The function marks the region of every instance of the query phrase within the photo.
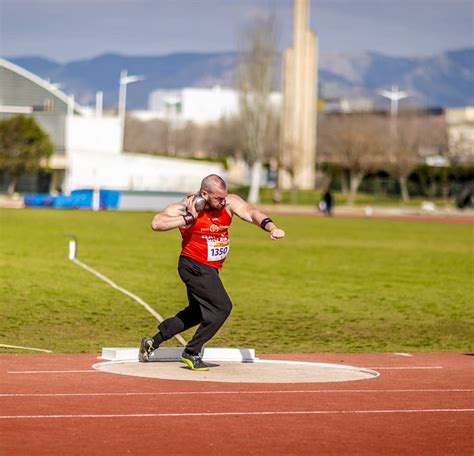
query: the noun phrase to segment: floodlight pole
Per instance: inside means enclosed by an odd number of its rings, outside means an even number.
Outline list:
[[[127,69],[121,71],[119,82],[119,95],[118,110],[118,114],[120,121],[120,148],[122,152],[124,149],[124,134],[125,124],[126,102],[126,89],[128,84],[131,83],[141,81],[146,78],[142,76],[128,76]]]
[[[397,129],[398,107],[399,101],[411,95],[406,91],[399,90],[398,86],[393,85],[390,90],[378,90],[377,93],[382,96],[389,99],[391,103],[390,110],[390,137],[392,142],[394,141],[397,135]],[[390,162],[394,162],[395,158],[393,155],[393,144],[390,148],[390,152],[389,157]]]
[[[399,90],[398,86],[393,85],[390,90],[378,90],[377,93],[382,96],[389,99],[391,102],[391,107],[390,111],[391,117],[391,127],[392,135],[396,134],[396,120],[398,116],[398,107],[399,101],[411,95],[406,91]]]

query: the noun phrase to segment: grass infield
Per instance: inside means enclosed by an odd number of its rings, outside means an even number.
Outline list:
[[[361,219],[344,219],[277,215],[274,220],[288,233],[285,240],[274,242],[257,227],[235,220],[231,228],[231,252],[220,275],[235,305],[231,316],[209,346],[250,346],[260,353],[295,352],[470,351],[474,349],[474,326],[472,225]],[[138,346],[141,336],[154,334],[156,325],[153,317],[139,305],[67,259],[68,241],[63,233],[74,233],[79,237],[78,258],[125,288],[139,295],[166,318],[185,306],[185,290],[176,269],[181,240],[178,231],[155,233],[149,228],[153,213],[67,211],[42,209],[0,210],[0,256],[1,260],[0,343],[48,349],[58,353],[98,352],[104,346]],[[192,330],[182,335],[190,339]],[[166,345],[178,345],[174,340]]]

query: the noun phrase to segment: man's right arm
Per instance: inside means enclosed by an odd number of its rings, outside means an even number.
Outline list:
[[[155,215],[152,221],[151,226],[154,231],[167,231],[175,228],[191,226],[197,216],[197,213],[191,203],[192,198],[184,198],[181,202],[172,204],[166,207],[164,211]]]

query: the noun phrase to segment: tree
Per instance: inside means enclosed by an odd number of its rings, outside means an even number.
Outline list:
[[[170,137],[170,130],[171,132],[170,123],[162,120],[142,121],[128,117],[126,118],[125,139],[125,150],[133,152],[137,152],[154,154],[158,153],[163,154],[169,154],[169,146],[171,142]]]
[[[277,44],[277,35],[275,17],[268,15],[263,15],[258,17],[244,29],[240,36],[241,48],[236,69],[236,79],[239,95],[240,115],[246,154],[252,169],[251,174],[251,182],[248,200],[252,203],[258,202],[263,158],[268,146],[269,130],[273,128],[272,123],[273,116],[270,101],[270,96],[275,76],[275,60]],[[275,137],[271,141],[275,143]]]
[[[439,155],[447,141],[446,137],[444,121],[441,116],[411,115],[406,115],[397,119],[395,133],[386,136],[387,140],[387,144],[386,148],[387,154],[386,164],[383,168],[399,181],[403,201],[407,202],[410,198],[407,185],[407,180],[410,175],[423,161],[423,155]],[[447,188],[445,184],[445,192],[447,192]]]
[[[383,140],[385,128],[383,120],[370,115],[355,115],[332,116],[319,123],[319,160],[338,164],[346,168],[349,176],[349,187],[348,204],[353,204],[356,193],[365,175],[374,169],[381,168],[385,158],[385,145]]]
[[[31,173],[37,172],[44,167],[44,161],[50,157],[53,151],[53,146],[47,134],[41,128],[33,117],[29,117],[22,115],[18,115],[0,121],[0,169],[7,172],[12,177],[8,189],[8,194],[13,194],[19,179],[24,172]]]
[[[397,126],[396,135],[387,135],[388,142],[386,148],[387,154],[385,168],[388,173],[398,180],[403,201],[406,202],[410,199],[407,184],[407,180],[409,176],[415,169],[419,163],[419,150],[421,143],[421,130],[420,132],[421,123],[419,118],[405,118],[397,120]]]
[[[239,117],[223,117],[217,122],[208,126],[204,135],[202,146],[212,158],[223,157],[242,158],[245,147],[243,142],[241,121]]]

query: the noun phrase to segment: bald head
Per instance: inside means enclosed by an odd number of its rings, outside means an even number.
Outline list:
[[[207,175],[203,180],[202,179],[200,192],[201,194],[207,202],[207,207],[213,209],[221,209],[226,206],[227,188],[225,181],[219,176],[215,174]]]
[[[201,191],[204,190],[208,192],[211,192],[217,189],[225,191],[227,190],[227,186],[224,180],[219,176],[215,174],[212,174],[207,176],[202,180],[201,185]]]

